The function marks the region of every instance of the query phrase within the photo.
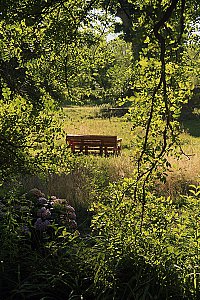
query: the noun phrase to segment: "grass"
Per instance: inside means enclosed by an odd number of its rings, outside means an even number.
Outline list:
[[[177,197],[180,193],[187,194],[188,192],[190,183],[191,184],[199,185],[200,179],[200,121],[197,119],[193,120],[187,120],[182,123],[183,132],[181,135],[181,140],[183,144],[182,148],[182,152],[179,158],[171,157],[169,159],[172,167],[168,174],[167,181],[165,185],[161,185],[161,193],[163,189],[163,193],[167,196]]]
[[[64,108],[65,120],[65,130],[67,133],[82,134],[102,134],[117,135],[118,137],[122,137],[122,156],[114,159],[109,159],[109,164],[112,169],[118,169],[119,174],[130,175],[133,168],[131,165],[131,150],[134,137],[131,130],[132,124],[124,118],[113,117],[109,118],[100,118],[100,107],[74,107],[72,108]],[[196,119],[190,120],[184,120],[182,124],[183,132],[181,136],[183,143],[183,153],[180,158],[170,158],[172,168],[168,175],[168,179],[166,185],[163,187],[167,195],[170,195],[186,191],[189,183],[196,183],[199,181],[200,171],[200,132],[199,119]]]
[[[131,136],[131,128],[132,124],[124,118],[113,117],[109,118],[102,118],[100,113],[101,107],[70,107],[68,108],[64,108],[64,128],[67,134],[89,134],[116,135],[119,137],[123,138],[123,149],[131,149],[131,140],[134,136]]]
[[[183,129],[186,133],[195,138],[196,136],[196,138],[200,138],[200,120],[199,116],[198,119],[196,116],[196,118],[188,120],[184,120],[182,123]]]
[[[81,203],[86,206],[94,200],[95,196],[95,190],[102,188],[112,182],[124,177],[130,177],[133,171],[134,167],[132,160],[132,146],[134,139],[131,129],[132,125],[131,122],[122,117],[101,118],[101,107],[66,107],[64,110],[64,128],[66,133],[73,134],[101,134],[116,135],[122,138],[122,154],[118,157],[111,157],[107,158],[90,156],[79,159],[75,162],[75,169],[70,174],[52,175],[44,181],[42,181],[36,177],[29,177],[23,178],[23,185],[26,190],[35,187],[40,188],[46,195],[56,195],[61,198],[65,198],[70,203],[76,206]],[[178,159],[170,157],[172,168],[168,173],[167,182],[164,184],[159,183],[158,189],[159,193],[168,196],[176,197],[182,193],[187,193],[189,184],[197,184],[200,177],[200,136],[199,121],[197,120],[188,120],[183,123],[183,131],[181,138],[184,144],[183,151],[185,154]]]

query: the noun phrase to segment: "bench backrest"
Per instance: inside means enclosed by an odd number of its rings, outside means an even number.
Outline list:
[[[78,152],[80,152],[86,154],[86,155],[90,153],[102,155],[105,154],[105,156],[108,156],[108,153],[114,153],[112,154],[117,155],[119,154],[121,150],[121,146],[120,144],[122,139],[118,139],[117,136],[96,135],[76,135],[68,134],[66,137],[66,143],[68,143],[73,153]]]
[[[117,146],[118,141],[117,136],[113,136],[97,135],[70,135],[70,134],[66,136],[66,142],[71,143],[78,143],[91,144],[95,144],[109,147],[116,146]]]

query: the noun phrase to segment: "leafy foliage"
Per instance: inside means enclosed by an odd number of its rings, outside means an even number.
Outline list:
[[[75,265],[78,265],[77,246],[79,235],[74,226],[75,218],[74,208],[66,204],[64,200],[58,199],[46,199],[43,193],[37,189],[32,189],[26,196],[15,193],[6,196],[0,203],[0,236],[2,241],[0,254],[1,262],[1,267],[0,272],[1,276],[0,285],[1,296],[5,299],[13,298],[14,299],[20,298],[33,299],[44,296],[55,297],[58,299],[63,299],[64,295],[70,297],[74,296],[78,297],[79,290],[76,281],[79,275]],[[79,246],[81,248],[81,241]]]
[[[127,188],[130,183],[125,180],[122,184],[111,187],[100,201],[92,206],[95,213],[92,223],[94,238],[95,242],[92,251],[93,255],[90,259],[94,270],[94,277],[97,286],[106,293],[109,291],[110,295],[115,295],[116,299],[130,299],[134,298],[141,299],[150,299],[156,297],[160,299],[166,299],[171,296],[174,299],[197,299],[199,296],[199,283],[198,283],[199,273],[199,187],[195,188],[193,185],[191,192],[193,196],[185,196],[178,203],[173,203],[170,198],[166,199],[162,197],[158,198],[151,193],[148,194],[148,199],[143,220],[141,218],[142,207],[141,203],[132,201],[134,191]],[[141,229],[141,219],[144,224]]]
[[[199,299],[199,187],[192,187],[192,196],[182,197],[180,202],[173,203],[170,198],[159,197],[152,192],[155,179],[164,180],[164,171],[169,165],[166,156],[172,153],[174,145],[180,146],[178,135],[178,119],[182,105],[188,100],[193,89],[192,64],[187,62],[187,50],[189,38],[192,34],[191,23],[199,20],[199,2],[195,0],[190,1],[128,0],[98,1],[92,0],[46,1],[18,0],[2,3],[0,9],[0,53],[0,144],[1,180],[5,183],[8,178],[14,178],[18,172],[38,171],[42,172],[61,171],[65,162],[64,147],[56,146],[54,142],[62,136],[61,128],[54,100],[86,103],[90,97],[92,101],[107,102],[128,96],[134,105],[130,115],[133,121],[133,125],[141,128],[135,153],[137,167],[132,180],[125,180],[100,193],[102,197],[99,203],[94,204],[94,215],[92,223],[93,236],[84,238],[71,234],[61,228],[56,229],[55,239],[48,241],[42,249],[32,249],[30,239],[21,234],[21,225],[30,221],[29,209],[19,212],[14,205],[20,201],[25,201],[10,191],[10,197],[5,197],[5,203],[0,203],[2,208],[0,230],[2,242],[1,255],[1,284],[3,295],[30,299],[46,296],[63,299],[67,295],[69,299],[92,296],[104,299],[150,299],[154,298],[165,299]],[[103,29],[109,12],[121,18],[124,37],[131,45],[119,39],[108,43]],[[105,13],[97,16],[97,12],[103,6]],[[42,226],[48,225],[42,218],[45,208],[41,213]],[[107,177],[103,177],[100,182],[105,186]],[[95,188],[99,186],[95,177],[93,183]],[[43,280],[38,289],[37,284]]]
[[[194,87],[191,78],[192,69],[190,64],[188,64],[186,56],[187,40],[191,34],[190,20],[191,6],[183,1],[174,1],[169,2],[163,1],[139,1],[135,2],[131,1],[121,1],[119,6],[117,0],[113,8],[122,19],[124,28],[129,30],[129,37],[132,42],[133,56],[132,95],[128,100],[132,100],[132,105],[131,114],[133,122],[133,130],[140,125],[141,131],[136,142],[136,152],[134,157],[137,165],[135,177],[135,198],[140,197],[140,201],[143,202],[143,210],[145,205],[146,189],[149,183],[157,177],[164,181],[164,170],[170,166],[166,158],[176,146],[181,147],[178,135],[179,133],[179,126],[178,119],[183,105],[191,96],[191,91]]]
[[[47,171],[50,160],[52,164],[52,170],[55,170],[57,163],[60,159],[61,165],[66,156],[63,151],[65,147],[61,147],[55,144],[62,136],[61,114],[58,107],[53,100],[51,96],[42,86],[41,81],[38,81],[33,72],[33,65],[37,65],[42,58],[38,44],[39,34],[37,30],[34,33],[23,21],[13,24],[6,23],[5,21],[1,21],[0,25],[2,37],[1,42],[1,58],[0,62],[1,66],[0,99],[1,106],[0,113],[1,172],[0,176],[3,181],[10,176],[16,175],[20,172],[45,172]]]

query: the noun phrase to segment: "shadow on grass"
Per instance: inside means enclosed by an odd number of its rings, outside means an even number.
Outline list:
[[[184,129],[184,131],[188,132],[191,136],[196,137],[200,137],[200,118],[195,118],[194,116],[194,119],[187,120],[183,120],[182,123],[182,125]]]

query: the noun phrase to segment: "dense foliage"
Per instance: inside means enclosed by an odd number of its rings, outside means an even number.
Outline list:
[[[170,165],[167,158],[177,146],[181,149],[178,120],[182,107],[190,98],[198,77],[198,36],[193,34],[200,15],[199,0],[137,0],[107,0],[103,1],[89,0],[17,0],[1,2],[0,7],[0,155],[1,170],[0,233],[1,242],[0,261],[0,289],[4,299],[148,299],[199,299],[199,187],[192,187],[190,196],[182,196],[174,202],[169,198],[161,197],[155,193],[154,185],[157,180],[165,180],[165,171]],[[87,229],[90,235],[72,230],[63,223],[63,215],[72,223],[65,205],[60,205],[57,212],[47,199],[38,212],[38,202],[23,196],[10,182],[19,174],[32,173],[44,174],[65,171],[68,162],[75,165],[75,160],[67,155],[66,148],[57,141],[63,137],[59,104],[68,103],[117,103],[121,104],[132,103],[129,116],[135,130],[140,133],[135,143],[134,158],[135,170],[131,180],[126,179],[108,187],[105,178],[95,178],[93,194],[96,201],[93,206],[92,227]],[[122,34],[114,40],[109,40],[109,34],[114,31]],[[187,60],[194,52],[196,60]],[[51,220],[51,208],[56,216]]]
[[[26,26],[24,20],[17,24],[8,24],[4,21],[0,22],[2,39],[0,43],[1,51],[1,74],[0,93],[1,97],[0,102],[0,127],[1,179],[3,180],[11,176],[16,175],[21,171],[26,172],[43,171],[47,170],[47,165],[51,161],[53,170],[55,168],[55,164],[58,160],[59,152],[55,156],[56,148],[55,143],[62,135],[60,113],[57,105],[49,93],[45,91],[44,87],[34,74],[32,65],[37,65],[42,58],[42,54],[36,53],[37,33],[34,33]]]
[[[113,192],[113,187],[110,187],[112,191],[112,196],[109,188],[103,199],[98,203],[94,204],[93,209],[98,213],[93,217],[92,227],[96,242],[92,249],[91,263],[94,267],[94,277],[96,280],[97,287],[101,288],[107,295],[115,295],[116,299],[151,299],[155,297],[159,299],[198,299],[199,295],[198,272],[199,266],[199,187],[191,186],[191,196],[185,197],[181,197],[180,200],[174,203],[170,198],[157,197],[152,193],[148,193],[148,200],[146,206],[144,220],[141,219],[142,205],[138,202],[133,202],[134,190],[129,188],[130,182],[126,181],[115,187]]]
[[[27,193],[26,197],[8,195],[0,204],[0,232],[3,242],[1,246],[1,261],[0,278],[1,296],[5,299],[40,299],[45,296],[54,299],[112,299],[199,299],[199,201],[200,187],[191,186],[190,196],[182,196],[174,203],[170,198],[158,197],[149,192],[144,218],[141,219],[142,204],[131,201],[135,190],[129,190],[130,183],[127,179],[119,184],[110,185],[92,208],[94,215],[92,222],[92,231],[89,236],[77,231],[74,225],[75,214],[74,209],[63,200],[52,197],[47,200],[40,190],[35,189]]]

